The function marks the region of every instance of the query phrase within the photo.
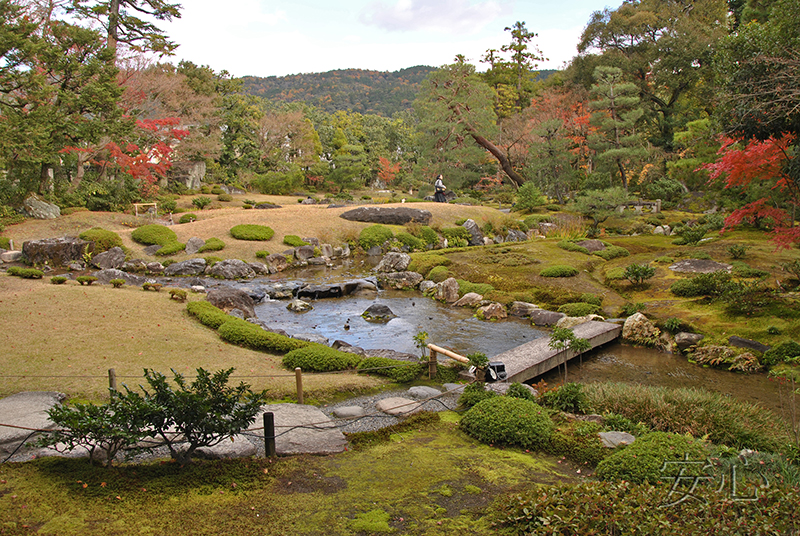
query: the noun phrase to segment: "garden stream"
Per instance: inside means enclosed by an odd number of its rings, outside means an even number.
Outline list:
[[[491,358],[505,351],[548,334],[547,330],[533,328],[528,320],[513,317],[497,322],[482,321],[472,317],[472,308],[454,308],[425,297],[420,292],[381,290],[376,297],[345,297],[310,301],[313,309],[302,314],[287,310],[287,300],[265,300],[256,306],[255,311],[260,319],[291,334],[315,334],[333,341],[338,340],[367,349],[385,349],[419,355],[413,336],[422,331],[429,333],[428,342],[450,349],[462,355],[481,352]],[[700,387],[745,401],[760,404],[781,414],[777,385],[762,374],[745,375],[691,364],[684,356],[620,343],[611,343],[572,360],[568,363],[567,380],[576,382],[613,381],[671,387]],[[317,284],[356,279],[363,276],[370,266],[346,266],[336,269],[317,268],[295,272],[292,279],[275,276],[262,282],[267,283],[294,281]],[[360,315],[371,305],[376,303],[387,305],[397,317],[386,323],[367,322]],[[563,380],[563,368],[549,372],[538,379],[552,385]],[[258,286],[257,280],[249,282],[248,286]]]

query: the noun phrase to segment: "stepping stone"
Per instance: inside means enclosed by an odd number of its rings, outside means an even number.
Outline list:
[[[605,448],[615,448],[619,446],[628,445],[632,444],[635,440],[635,437],[629,433],[616,431],[611,431],[607,432],[600,432],[598,434]]]
[[[366,411],[362,407],[358,406],[347,406],[334,409],[333,414],[336,418],[355,418],[360,417],[366,415]]]
[[[421,404],[412,400],[400,397],[390,397],[379,401],[376,406],[378,410],[390,415],[407,415],[415,412],[419,410]]]
[[[331,454],[343,452],[347,444],[345,437],[328,416],[316,407],[296,404],[273,404],[263,406],[250,430],[263,437],[263,413],[270,412],[274,414],[276,449],[278,455],[311,454]]]
[[[37,429],[50,429],[54,427],[54,423],[48,418],[47,411],[64,400],[66,395],[55,392],[22,392],[7,397],[0,400],[0,416],[2,416],[2,424]],[[30,430],[18,428],[0,427],[0,454],[9,454],[14,451],[21,442],[26,440],[31,433]]]
[[[223,441],[211,447],[197,448],[198,457],[208,459],[227,459],[254,456],[257,452],[256,447],[245,437],[241,435],[233,436],[233,442],[229,439]]]
[[[414,386],[409,389],[408,392],[411,397],[416,400],[422,400],[427,399],[441,395],[442,393],[440,390],[432,387],[424,386]]]

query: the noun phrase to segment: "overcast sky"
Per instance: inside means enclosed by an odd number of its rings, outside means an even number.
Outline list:
[[[487,67],[478,61],[489,48],[497,49],[510,42],[510,33],[503,30],[518,21],[525,22],[529,31],[537,33],[536,43],[548,61],[540,63],[539,68],[559,68],[576,54],[576,44],[592,13],[605,7],[617,8],[621,1],[591,0],[285,0],[182,0],[182,19],[158,24],[179,46],[172,61],[188,60],[200,65],[208,65],[216,71],[226,70],[236,77],[250,75],[265,77],[353,68],[383,71],[393,71],[418,65],[440,66],[452,62],[456,54],[462,54],[481,71]]]

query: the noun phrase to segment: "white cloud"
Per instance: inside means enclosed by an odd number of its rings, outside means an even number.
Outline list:
[[[360,22],[390,31],[410,31],[431,30],[455,34],[477,34],[488,24],[497,18],[511,11],[504,3],[492,0],[472,4],[467,0],[398,0],[393,4],[380,0],[375,0],[366,6],[360,16]]]

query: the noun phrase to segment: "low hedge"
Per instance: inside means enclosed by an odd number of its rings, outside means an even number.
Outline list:
[[[434,246],[438,244],[439,240],[439,235],[435,230],[428,226],[423,226],[420,231],[419,237],[426,245],[430,245]]]
[[[516,446],[527,449],[541,449],[547,446],[554,430],[554,426],[546,410],[532,401],[514,397],[496,396],[479,402],[464,414],[460,422],[461,428],[469,435],[486,444]]]
[[[674,477],[677,473],[665,474],[662,468],[667,461],[679,461],[685,458],[692,460],[706,460],[707,453],[703,443],[690,437],[666,432],[652,432],[636,439],[632,444],[621,450],[616,451],[597,465],[596,476],[603,480],[626,481],[636,483],[649,483],[654,484],[670,476]],[[675,464],[674,468],[677,472],[680,468]]]
[[[274,235],[274,231],[272,228],[265,226],[253,224],[240,224],[230,229],[230,235],[239,240],[258,241],[269,241]]]
[[[428,365],[424,364],[400,361],[393,359],[381,357],[368,357],[360,362],[357,367],[358,371],[370,373],[388,377],[399,383],[404,383],[412,381],[419,377],[426,370]]]
[[[574,242],[570,240],[562,240],[556,244],[558,247],[567,251],[576,252],[582,253],[588,255],[590,254],[589,250],[585,247],[581,246]]]
[[[186,244],[176,241],[165,243],[160,249],[155,252],[155,255],[160,256],[167,256],[175,254],[185,250]]]
[[[132,239],[138,243],[145,245],[165,245],[170,243],[177,242],[177,237],[176,233],[166,226],[155,224],[148,224],[140,227],[134,230],[131,235]]]
[[[629,256],[630,252],[626,248],[619,246],[610,246],[606,248],[606,249],[594,252],[593,254],[602,258],[607,261],[616,258]]]
[[[594,314],[600,314],[603,309],[599,306],[594,304],[581,302],[575,303],[568,303],[561,306],[556,310],[560,313],[563,313],[571,317],[579,317]]]
[[[218,251],[224,249],[225,243],[221,239],[214,237],[209,238],[201,248],[199,248],[198,252],[214,251]]]
[[[123,243],[121,238],[117,233],[99,227],[95,227],[79,234],[79,238],[94,243],[94,254],[96,254],[104,252],[115,247],[123,247]]]
[[[562,265],[555,265],[544,269],[540,271],[539,275],[542,277],[552,277],[556,278],[561,277],[571,277],[575,276],[580,272],[575,268],[570,266]]]
[[[394,235],[391,229],[383,225],[377,224],[362,229],[359,236],[359,246],[366,251],[375,246],[381,246],[388,240],[392,239]]]
[[[218,330],[220,337],[225,341],[240,346],[257,350],[282,354],[311,345],[312,343],[291,338],[267,331],[257,325],[235,317],[231,317],[228,321],[221,325]]]
[[[196,214],[192,213],[185,213],[180,217],[179,222],[180,224],[184,224],[193,222],[197,220],[197,218]]]
[[[307,346],[290,351],[283,357],[283,366],[290,370],[293,370],[298,367],[307,372],[325,372],[345,370],[355,368],[360,363],[362,358],[355,354],[340,351],[330,347],[319,344],[308,343]]]
[[[36,269],[32,268],[10,267],[6,272],[10,275],[20,277],[26,279],[40,279],[44,276],[44,272]]]
[[[207,301],[190,302],[187,306],[187,311],[204,325],[213,329],[219,329],[225,323],[234,318]]]
[[[425,246],[425,242],[421,239],[416,237],[409,233],[405,232],[400,232],[395,237],[398,241],[412,250],[422,250]]]
[[[283,239],[283,244],[292,247],[298,247],[308,245],[308,243],[302,240],[299,236],[295,235],[286,235]]]

